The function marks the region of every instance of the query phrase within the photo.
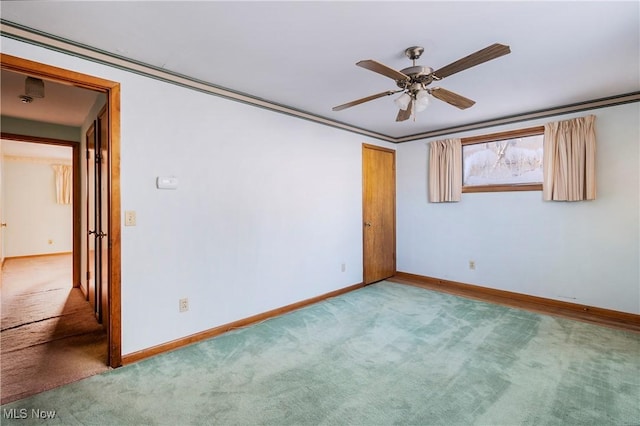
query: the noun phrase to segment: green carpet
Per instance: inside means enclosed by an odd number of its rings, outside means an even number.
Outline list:
[[[623,425],[640,424],[640,335],[484,303],[399,284],[382,282],[256,325],[2,406],[2,424],[43,424],[33,410],[56,411],[49,424],[92,424],[139,425],[143,424],[274,425]]]

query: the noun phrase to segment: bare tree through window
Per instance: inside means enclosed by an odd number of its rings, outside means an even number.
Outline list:
[[[536,128],[500,134],[495,134],[478,137],[463,139],[463,192],[524,190],[540,190],[543,179],[543,130]]]

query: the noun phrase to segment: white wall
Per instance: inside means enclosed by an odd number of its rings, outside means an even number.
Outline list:
[[[447,136],[468,136],[528,127],[589,114],[596,114],[597,140],[597,200],[589,202],[543,202],[541,192],[464,193],[460,203],[427,203],[427,140],[402,144],[397,147],[398,193],[398,270],[411,273],[638,314],[640,310],[640,235],[639,178],[640,104],[634,103],[586,112]],[[469,270],[468,260],[476,260],[476,270]]]
[[[140,79],[135,86],[144,96],[134,95],[131,85],[123,86],[123,130],[122,172],[123,182],[123,210],[137,210],[138,227],[123,229],[123,293],[123,317],[125,323],[143,323],[155,315],[168,318],[162,327],[166,336],[180,336],[279,307],[362,281],[361,186],[361,138],[312,123],[149,80]],[[177,176],[180,183],[177,191],[154,189],[156,176]],[[177,300],[183,297],[190,298],[190,319],[177,312]],[[123,343],[151,345],[153,332]],[[149,118],[141,123],[137,115],[125,114],[124,104],[133,111],[143,111]],[[150,307],[147,298],[157,288],[165,289]],[[144,309],[134,309],[132,304],[144,302]],[[341,273],[341,262],[347,263],[347,272]]]
[[[9,39],[2,38],[2,46],[5,53],[120,82],[121,86],[121,161],[122,209],[137,211],[137,227],[122,227],[122,348],[126,354],[357,283],[362,282],[361,169],[361,144],[365,142],[391,146],[354,134],[183,88]],[[180,180],[176,191],[155,189],[155,177],[175,174]],[[178,299],[189,297],[190,311],[178,313]],[[346,272],[340,272],[343,261],[347,266]]]
[[[52,164],[70,164],[70,160],[66,162],[59,159],[16,158],[2,157],[4,179],[3,186],[3,208],[4,220],[8,225],[4,231],[5,257],[8,257],[72,252],[72,204],[56,204],[55,176]],[[71,158],[71,148],[67,148]]]

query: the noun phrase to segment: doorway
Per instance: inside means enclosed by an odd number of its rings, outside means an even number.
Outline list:
[[[395,151],[390,149],[372,145],[363,144],[362,154],[363,168],[363,279],[364,285],[373,283],[393,276],[396,271],[396,221],[395,164]]]
[[[106,254],[106,265],[104,269],[106,302],[104,308],[104,326],[107,332],[108,346],[107,364],[111,367],[118,367],[122,365],[121,342],[121,309],[120,273],[121,269],[120,238],[120,89],[119,83],[39,63],[0,53],[0,62],[3,69],[65,84],[104,93],[107,99],[106,113],[108,117],[108,124],[106,130],[105,145],[107,149],[104,169],[106,173],[105,186],[107,196],[104,205],[105,221],[106,225],[103,237]],[[85,249],[81,256],[88,256]],[[81,229],[84,234],[89,229]]]
[[[72,252],[72,282],[74,287],[80,287],[80,261],[81,253],[80,240],[81,232],[79,219],[81,212],[80,207],[80,149],[77,142],[57,139],[12,134],[2,132],[1,137],[5,141],[2,152],[18,160],[31,160],[36,163],[48,163],[56,159],[62,159],[65,163],[66,156],[60,154],[68,150],[71,170],[70,193],[71,212],[70,216],[71,242],[62,244],[66,251]],[[55,237],[48,240],[49,247],[43,246],[44,240],[38,244],[31,236],[26,253],[24,247],[18,249],[17,253],[8,253],[13,256],[20,255],[31,255],[33,250],[40,253],[46,253],[59,251],[56,246]],[[9,213],[6,207],[15,204],[10,200],[6,199],[5,191],[2,190],[2,225],[1,243],[3,247],[3,261],[6,254],[6,233],[11,230],[7,223]],[[34,205],[32,199],[24,208],[31,212],[12,211],[15,220],[18,216],[23,220],[26,213],[40,214],[43,206],[39,204]],[[21,234],[37,232],[37,223],[31,223],[22,221]],[[44,168],[49,169],[45,164]]]
[[[3,240],[6,244],[6,259],[1,272],[2,282],[1,355],[1,400],[3,404],[51,388],[66,384],[107,370],[107,334],[95,317],[80,287],[78,277],[80,250],[78,239],[80,232],[78,217],[80,213],[78,188],[80,183],[79,156],[80,147],[78,142],[21,136],[4,133],[1,146],[3,179],[0,188],[3,201]]]

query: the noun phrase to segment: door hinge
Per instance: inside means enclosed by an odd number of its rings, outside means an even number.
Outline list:
[[[91,275],[90,271],[87,271],[86,274],[86,279],[87,281],[91,279]]]

